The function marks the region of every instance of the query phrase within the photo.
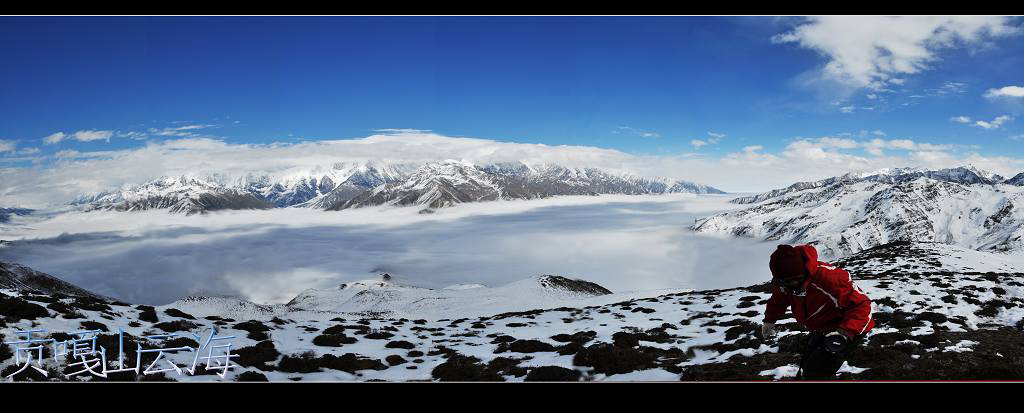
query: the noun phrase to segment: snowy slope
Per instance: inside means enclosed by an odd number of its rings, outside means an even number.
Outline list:
[[[47,294],[65,294],[85,296],[93,298],[106,298],[87,291],[48,274],[36,271],[28,267],[12,263],[0,262],[0,288],[12,291],[32,291]]]
[[[750,237],[787,243],[813,243],[827,257],[841,256],[897,240],[947,243],[973,249],[993,251],[1015,251],[1024,247],[1024,214],[1020,207],[1024,201],[1024,187],[1003,183],[1002,177],[965,167],[934,171],[899,169],[861,176],[847,175],[810,183],[800,183],[788,188],[734,200],[749,207],[723,213],[697,221],[691,229],[701,232]]]
[[[92,328],[125,329],[132,347],[136,341],[151,349],[160,344],[139,336],[180,329],[179,334],[206,336],[208,327],[219,326],[222,334],[235,336],[232,342],[240,367],[223,378],[208,373],[194,375],[170,373],[142,376],[148,380],[212,381],[253,379],[350,381],[355,380],[609,380],[786,380],[796,373],[804,331],[785,317],[779,324],[781,332],[777,339],[763,340],[756,335],[769,292],[766,285],[719,290],[675,291],[628,297],[601,294],[571,305],[510,312],[491,311],[472,315],[468,310],[458,318],[385,317],[354,313],[260,306],[219,298],[191,299],[156,308],[113,302],[101,303],[59,294],[48,296],[3,289],[0,307],[22,300],[19,308],[38,307],[37,311],[4,312],[8,342],[14,329],[36,327],[59,333],[76,330],[87,320]],[[1024,379],[1024,266],[1003,256],[938,244],[893,243],[855,254],[836,264],[847,267],[860,288],[873,300],[873,316],[878,323],[840,371],[843,379]],[[367,281],[341,289],[354,291],[397,290],[391,282]],[[11,355],[0,352],[0,375],[15,372]],[[342,299],[329,301],[319,292],[308,295],[315,303],[346,306]],[[63,380],[61,362],[46,362],[53,379]],[[188,352],[168,357],[185,365],[194,357]],[[105,332],[103,342],[116,346],[116,336]],[[519,286],[507,290],[530,294],[536,290]],[[136,380],[136,375],[124,373],[111,379]],[[19,378],[46,379],[28,374]],[[413,295],[399,288],[399,295]]]
[[[612,293],[595,284],[558,276],[543,275],[492,288],[481,286],[467,288],[461,285],[437,290],[399,285],[392,282],[370,280],[344,284],[336,290],[308,290],[300,294],[286,305],[289,310],[298,310],[344,312],[379,317],[404,318],[416,317],[432,319],[465,317],[473,315],[497,312],[517,311],[582,303],[593,297]],[[588,284],[595,287],[588,289]]]

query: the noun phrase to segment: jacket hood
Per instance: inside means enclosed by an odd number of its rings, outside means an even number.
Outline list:
[[[809,274],[813,276],[815,274],[818,267],[818,254],[815,248],[811,245],[799,245],[794,248],[798,249],[805,260],[805,265],[807,270]]]

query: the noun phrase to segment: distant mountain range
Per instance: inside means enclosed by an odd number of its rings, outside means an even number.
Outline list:
[[[981,250],[1002,251],[1020,250],[1024,245],[1024,214],[1021,209],[1024,199],[1024,172],[1008,179],[970,166],[933,170],[909,168],[886,169],[868,173],[853,173],[812,182],[800,182],[787,187],[747,197],[736,198],[731,202],[750,206],[698,220],[691,228],[698,232],[743,236],[789,243],[813,243],[827,256],[838,257],[894,241],[937,242]]]
[[[383,205],[441,208],[469,202],[522,199],[535,199],[567,195],[698,193],[725,193],[710,186],[685,181],[662,178],[648,178],[594,168],[570,168],[552,164],[530,165],[523,163],[507,163],[480,165],[453,160],[419,164],[392,164],[380,162],[346,162],[289,175],[251,174],[233,178],[220,175],[167,177],[138,185],[81,197],[72,203],[86,210],[135,211],[153,209],[166,209],[172,212],[189,214],[226,209],[256,209],[298,207],[333,210]]]

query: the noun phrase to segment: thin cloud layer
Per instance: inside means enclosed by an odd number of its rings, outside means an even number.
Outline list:
[[[483,209],[469,205],[427,217],[387,208],[353,212],[316,212],[319,218],[285,212],[246,211],[171,219],[170,224],[152,219],[151,214],[123,215],[116,230],[103,230],[98,215],[63,216],[33,227],[67,228],[71,232],[52,237],[44,230],[23,234],[26,239],[0,250],[0,259],[18,262],[54,274],[83,287],[132,302],[162,304],[193,294],[235,295],[258,302],[284,303],[306,288],[333,288],[341,283],[376,277],[376,272],[389,272],[398,282],[435,289],[459,283],[478,283],[495,286],[542,274],[556,274],[589,279],[617,292],[666,288],[723,288],[762,282],[765,278],[765,261],[733,259],[737,256],[767,258],[775,244],[697,235],[686,229],[697,218],[735,206],[726,202],[731,196],[677,196],[657,197],[573,197],[557,200],[496,202]]]

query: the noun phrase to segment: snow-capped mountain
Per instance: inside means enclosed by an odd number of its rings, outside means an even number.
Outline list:
[[[102,210],[135,211],[154,209],[167,209],[171,212],[191,214],[224,209],[262,209],[270,207],[268,203],[249,194],[235,189],[227,188],[212,182],[197,178],[183,176],[176,178],[165,177],[145,184],[102,193],[95,195],[81,198],[74,203],[84,205],[86,210]]]
[[[833,177],[811,182],[799,182],[785,188],[774,190],[753,196],[736,198],[732,202],[741,204],[756,203],[791,193],[808,189],[819,188],[845,182],[869,181],[873,182],[894,183],[906,182],[925,177],[940,181],[965,184],[993,184],[1004,182],[1004,178],[999,175],[978,169],[972,166],[961,167],[936,170],[925,170],[917,168],[885,168],[870,172],[851,172],[841,176]],[[1018,181],[1024,181],[1024,173],[1018,175]],[[1009,179],[1004,183],[1011,183]]]
[[[394,205],[399,206],[420,205],[432,208],[448,207],[460,203],[498,200],[503,198],[503,190],[490,175],[471,164],[458,161],[445,161],[424,165],[406,178],[389,184],[383,185],[362,193],[348,200],[327,206],[327,210],[337,210],[354,207],[377,205]]]
[[[1015,176],[1004,181],[1005,184],[1020,186],[1024,186],[1024,172],[1023,172],[1016,175]]]
[[[332,210],[379,205],[415,205],[431,208],[449,207],[460,203],[498,200],[543,198],[561,195],[696,193],[724,193],[712,187],[685,181],[646,178],[592,168],[568,168],[551,164],[531,166],[521,163],[478,165],[462,161],[449,160],[429,163],[339,162],[329,167],[271,173],[248,173],[238,176],[219,175],[166,177],[140,185],[127,187],[80,198],[74,204],[84,205],[86,210],[106,210],[133,211],[149,209],[168,209],[174,212],[194,213],[223,209],[301,207]]]
[[[365,162],[338,162],[327,168],[315,167],[311,169],[272,174],[268,173],[259,174],[251,173],[239,179],[219,178],[218,182],[227,187],[238,189],[271,203],[275,207],[287,207],[296,206],[323,209],[326,205],[345,200],[365,191],[400,179],[408,175],[419,166],[414,164],[398,164],[370,161]]]
[[[460,203],[498,200],[546,198],[559,195],[638,194],[658,194],[682,192],[693,193],[724,193],[716,188],[684,181],[674,181],[666,179],[649,179],[622,173],[618,174],[594,168],[570,168],[549,164],[531,166],[524,163],[507,163],[480,165],[454,160],[426,164],[404,179],[375,188],[350,199],[327,207],[332,210],[378,205],[413,205],[435,208],[452,206]]]
[[[737,198],[733,202],[752,205],[746,208],[727,212],[699,220],[691,227],[694,231],[749,237],[791,243],[810,243],[816,245],[826,257],[837,257],[898,240],[949,243],[973,249],[1000,251],[1024,249],[1024,213],[1020,208],[1024,202],[1024,188],[1000,177],[969,166],[942,170],[892,169],[863,174],[849,174],[813,182],[801,182],[788,187],[749,197]]]

